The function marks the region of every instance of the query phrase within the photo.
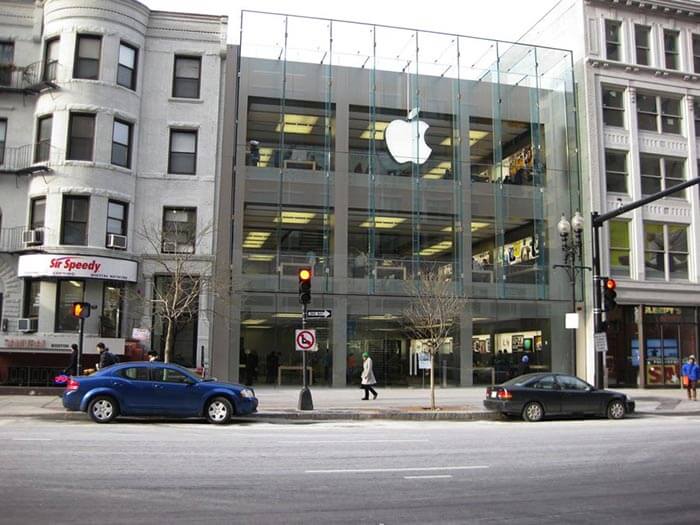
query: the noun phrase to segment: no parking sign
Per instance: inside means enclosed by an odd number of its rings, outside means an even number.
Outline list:
[[[314,329],[297,329],[295,332],[295,345],[297,351],[316,351],[318,350],[316,337],[316,333]]]

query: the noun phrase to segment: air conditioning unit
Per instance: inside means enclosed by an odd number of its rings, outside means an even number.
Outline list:
[[[27,246],[39,245],[43,244],[43,230],[32,229],[30,230],[26,230],[22,232],[22,239],[23,243]]]
[[[163,241],[162,244],[162,252],[166,253],[194,254],[194,248],[192,244],[186,243],[180,243],[169,241]]]
[[[177,243],[175,242],[166,241],[162,242],[162,252],[165,253],[176,253],[177,251]]]
[[[38,318],[18,318],[18,331],[23,332],[36,332],[38,327]]]
[[[127,237],[123,235],[113,234],[107,234],[107,247],[115,249],[126,250],[127,248]]]

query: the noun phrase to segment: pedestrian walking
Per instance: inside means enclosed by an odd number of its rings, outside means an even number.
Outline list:
[[[700,366],[696,363],[694,355],[690,355],[687,362],[683,366],[681,370],[682,383],[687,392],[688,399],[696,401],[697,397],[696,388],[697,382],[700,378]]]
[[[66,375],[73,376],[77,374],[78,354],[78,344],[71,344],[71,353],[68,366],[64,369],[63,373]]]
[[[102,369],[117,363],[118,362],[116,356],[109,351],[103,342],[98,342],[96,346],[99,356],[98,369]]]
[[[151,362],[155,362],[160,360],[158,352],[155,350],[151,349],[148,353],[148,361]]]
[[[364,390],[364,395],[363,400],[368,400],[371,392],[373,395],[373,399],[376,399],[378,394],[373,387],[377,383],[373,371],[373,363],[367,351],[362,354],[363,362],[363,369],[361,377],[361,383]]]

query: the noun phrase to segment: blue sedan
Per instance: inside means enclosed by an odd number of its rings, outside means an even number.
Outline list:
[[[181,366],[157,362],[129,362],[110,366],[89,376],[77,376],[70,379],[63,396],[63,405],[67,410],[87,412],[96,423],[106,423],[121,415],[132,416],[203,417],[215,424],[227,424],[233,415],[246,415],[257,411],[258,401],[253,390],[240,385],[201,378]]]

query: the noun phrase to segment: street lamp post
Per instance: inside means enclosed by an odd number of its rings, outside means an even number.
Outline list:
[[[580,212],[576,211],[569,221],[564,213],[557,225],[557,230],[560,236],[562,253],[564,260],[564,264],[560,264],[554,265],[554,268],[562,268],[566,271],[570,281],[572,297],[572,312],[576,314],[576,278],[579,272],[590,268],[583,266],[582,234],[584,227],[584,219]],[[575,375],[576,371],[576,330],[572,331],[572,348],[571,352],[572,366],[572,370]]]

